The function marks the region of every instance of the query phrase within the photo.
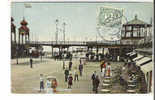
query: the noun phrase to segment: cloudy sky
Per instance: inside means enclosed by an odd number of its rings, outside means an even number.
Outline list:
[[[24,3],[17,3],[13,2],[11,6],[11,15],[14,19],[14,23],[18,29],[20,27],[20,23],[24,16],[28,24],[29,29],[30,27],[30,36],[31,40],[35,40],[46,41],[55,40],[55,30],[56,32],[55,24],[55,20],[58,19],[59,21],[59,28],[62,28],[62,24],[64,21],[67,25],[66,26],[66,39],[73,40],[95,40],[97,32],[96,28],[97,20],[97,9],[101,6],[108,6],[116,8],[120,8],[124,9],[124,15],[128,20],[132,20],[137,13],[138,17],[138,18],[148,23],[150,23],[150,19],[153,15],[153,4],[151,3],[27,3],[32,6],[30,7],[32,8],[25,8]],[[63,35],[61,31],[59,33],[59,40],[63,40]],[[99,35],[97,39],[100,39]]]

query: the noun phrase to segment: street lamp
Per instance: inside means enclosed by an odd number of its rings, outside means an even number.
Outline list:
[[[63,35],[64,41],[64,45],[65,43],[65,29],[66,23],[64,21],[63,26],[63,33],[64,37]]]
[[[42,55],[43,49],[42,47],[40,51],[41,57],[41,62],[42,60]]]
[[[58,37],[58,26],[59,20],[57,19],[55,20],[56,26],[56,30],[55,37],[56,43],[57,45]]]
[[[17,43],[16,52],[16,62],[18,65],[18,53],[19,47],[18,49],[18,45]]]

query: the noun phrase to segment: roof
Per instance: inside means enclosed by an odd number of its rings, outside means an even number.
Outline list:
[[[140,66],[144,64],[145,66],[144,62],[145,63],[152,60],[150,59],[152,58],[147,57],[145,57],[140,60],[136,61],[136,63],[139,67]]]
[[[133,61],[137,61],[143,58],[145,58],[143,57],[145,56],[138,54],[136,58],[133,59]]]
[[[137,52],[149,53],[152,54],[152,50],[154,49],[151,48],[144,48],[140,49],[136,49]]]
[[[139,19],[138,18],[136,14],[135,17],[133,20],[127,22],[125,25],[149,25],[149,24]]]
[[[20,24],[23,25],[27,25],[28,23],[24,20],[26,19],[23,19]]]
[[[125,55],[131,56],[136,54],[136,52],[130,52]]]

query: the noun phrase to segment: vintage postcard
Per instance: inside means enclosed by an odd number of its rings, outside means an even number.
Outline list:
[[[153,37],[154,30],[153,3],[151,2],[106,2],[102,1],[94,2],[72,2],[74,1],[62,2],[43,2],[45,1],[37,2],[29,2],[31,1],[19,2],[13,1],[11,4],[11,18],[10,16],[11,33],[11,92],[16,93],[45,94],[148,94],[153,93],[153,72],[154,64],[152,46],[154,38]]]

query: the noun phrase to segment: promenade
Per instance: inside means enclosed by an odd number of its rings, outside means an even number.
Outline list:
[[[30,68],[29,59],[30,58],[22,58],[24,59],[19,59],[19,63],[17,66],[16,61],[16,59],[12,59],[11,62],[11,84],[12,90],[11,88],[12,93],[40,93],[39,91],[40,83],[40,74],[44,74],[44,77],[51,76],[53,76],[57,78],[58,83],[57,92],[55,93],[62,94],[68,94],[80,93],[84,94],[86,93],[88,94],[93,93],[92,90],[92,85],[91,76],[93,72],[93,71],[97,71],[97,74],[100,76],[101,72],[100,74],[100,62],[87,62],[84,66],[83,76],[81,78],[79,75],[79,81],[73,82],[73,84],[72,89],[67,89],[67,83],[65,83],[63,66],[62,65],[62,61],[56,61],[52,59],[43,58],[42,62],[40,58],[34,58],[33,61],[33,68]],[[113,84],[111,93],[123,93],[122,88],[118,83],[114,84]],[[79,59],[74,58],[73,61],[73,66],[71,71],[69,72],[72,73],[73,73],[74,70],[73,69],[74,67],[78,67],[79,63]],[[123,64],[120,62],[111,62],[112,70],[114,70],[117,66],[121,66]],[[102,83],[102,81],[101,77],[100,77],[100,81],[101,81],[99,88],[99,93],[101,93],[100,91]],[[66,61],[66,65],[68,65],[68,63],[70,62]],[[46,93],[46,91],[42,92],[41,93]]]

